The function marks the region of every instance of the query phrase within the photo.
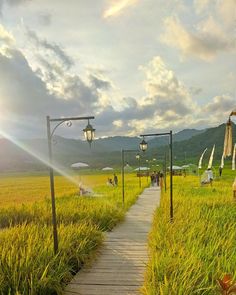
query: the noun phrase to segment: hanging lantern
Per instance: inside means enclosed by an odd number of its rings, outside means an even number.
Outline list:
[[[95,134],[95,130],[92,126],[88,120],[88,124],[84,130],[83,128],[85,138],[91,146],[91,144],[92,140],[93,141]]]
[[[146,141],[145,142],[144,137],[142,141],[139,145],[140,147],[140,151],[141,149],[144,153],[147,149],[148,145]]]

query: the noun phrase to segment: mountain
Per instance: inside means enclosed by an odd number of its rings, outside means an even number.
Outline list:
[[[206,130],[189,129],[185,129],[181,131],[174,134],[173,135],[173,142],[176,142],[190,139],[191,138],[196,135],[203,133]],[[165,136],[161,137],[154,137],[150,140],[148,141],[150,149],[151,148],[153,148],[157,146],[161,146],[165,145],[169,143],[169,136]]]
[[[121,157],[121,149],[138,150],[141,139],[137,137],[129,137],[117,136],[97,139],[92,144],[90,148],[87,142],[81,140],[64,138],[56,135],[53,139],[53,154],[54,162],[67,167],[76,162],[85,162],[94,168],[101,168],[107,166],[120,167]],[[220,126],[204,130],[186,129],[174,134],[173,135],[173,149],[174,163],[181,162],[192,161],[196,162],[203,150],[208,147],[208,156],[212,148],[213,144],[216,144],[216,158],[220,159],[222,154],[225,128],[225,123]],[[31,139],[19,140],[20,144],[27,148],[31,154],[26,152],[6,139],[1,138],[0,141],[0,172],[13,171],[22,171],[45,170],[46,166],[33,156],[32,153],[36,153],[39,158],[48,159],[47,139]],[[168,151],[169,136],[163,137],[154,137],[149,139],[148,144],[148,150],[145,154],[145,158],[152,158],[163,159],[165,151]],[[127,161],[132,165],[137,166],[137,161],[135,157],[136,152],[132,153],[125,153],[125,161]],[[235,125],[233,125],[233,132],[235,136],[235,131]]]
[[[206,131],[204,130],[206,129],[201,130],[193,129],[185,129],[173,135],[173,141],[180,141],[187,140],[193,137],[194,136],[201,134]]]
[[[173,155],[175,163],[189,161],[193,159],[197,161],[205,148],[208,149],[206,153],[206,157],[208,160],[213,146],[215,143],[215,152],[214,159],[220,161],[223,151],[224,140],[225,132],[225,124],[222,124],[217,127],[210,128],[205,130],[205,131],[193,136],[187,140],[177,141],[173,142]],[[168,150],[168,146],[163,146],[158,149],[158,153],[163,156],[166,150]],[[236,142],[236,128],[235,124],[232,125],[233,131],[233,142]],[[150,152],[151,155],[156,153],[154,148]]]

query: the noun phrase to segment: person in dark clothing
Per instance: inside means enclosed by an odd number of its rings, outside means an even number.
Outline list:
[[[160,171],[159,176],[159,181],[161,190],[163,187],[163,183],[164,175],[162,171]]]
[[[219,175],[221,178],[222,173],[222,169],[223,170],[221,166],[219,168]]]
[[[118,178],[116,174],[114,174],[114,177],[113,182],[116,187],[118,184]]]
[[[151,185],[154,186],[155,180],[155,174],[153,172],[150,177],[151,179]]]
[[[156,185],[159,186],[159,182],[160,172],[159,170],[156,174]]]

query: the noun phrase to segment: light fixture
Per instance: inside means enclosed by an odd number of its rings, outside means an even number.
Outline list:
[[[88,124],[84,130],[83,128],[85,138],[89,143],[90,145],[93,140],[95,135],[95,130],[90,123],[88,119]]]
[[[146,141],[144,139],[143,137],[143,139],[139,145],[141,151],[142,150],[144,153],[147,149],[148,145]]]
[[[138,153],[137,152],[136,157],[137,160],[140,159],[140,154]]]
[[[54,170],[52,154],[52,148],[53,136],[57,128],[64,123],[66,123],[66,126],[71,127],[72,125],[72,121],[88,120],[88,123],[87,127],[83,130],[86,138],[90,145],[94,137],[94,133],[95,129],[90,125],[89,120],[90,119],[94,119],[94,116],[80,117],[54,118],[50,118],[50,116],[46,116],[47,124],[47,131],[48,143],[49,161],[49,165],[48,163],[49,168],[50,184],[51,198],[52,218],[53,232],[54,252],[55,256],[58,252],[58,235],[57,228],[56,207],[55,198],[54,177]],[[53,129],[51,130],[51,122],[56,123]]]

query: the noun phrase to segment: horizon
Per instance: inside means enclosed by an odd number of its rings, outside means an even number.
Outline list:
[[[214,126],[207,128],[198,129],[196,128],[185,128],[181,130],[174,132],[173,130],[173,135],[175,135],[185,131],[203,131],[203,133],[209,129],[219,128],[222,125],[226,125],[226,123],[221,123],[220,125]],[[130,135],[132,136],[126,135],[121,135],[123,134],[117,135],[112,135],[108,136],[96,137],[96,133],[94,138],[93,141],[118,137],[133,138],[142,138],[142,136],[138,135]],[[31,137],[33,136],[27,137],[11,137],[15,140],[47,140],[46,134],[45,133],[45,137]],[[56,137],[64,139],[78,140],[83,142],[87,142],[88,141],[84,138],[74,137],[70,137],[56,134],[52,136],[55,138]],[[149,141],[156,138],[155,136],[151,137],[147,137],[146,140]],[[5,139],[10,140],[5,136],[0,136],[0,141],[1,139]],[[232,124],[235,125],[236,125],[233,120],[232,119]],[[196,134],[192,135],[195,136],[195,135]]]
[[[115,135],[96,137],[96,133],[95,135],[95,138],[92,140],[94,141],[102,139],[112,138],[117,137],[136,138],[142,138],[142,136],[138,135],[130,135],[132,136],[124,135]],[[177,134],[181,132],[190,130],[199,131],[204,131],[211,128],[216,128],[220,126],[221,125],[226,124],[224,123],[221,124],[217,126],[213,126],[208,128],[199,129],[195,128],[187,128],[177,131],[173,132],[173,135]],[[86,139],[82,138],[71,137],[67,137],[59,134],[59,135],[56,134],[52,137],[57,137],[61,138],[66,139],[78,140],[86,142]],[[15,139],[20,140],[31,140],[29,139],[35,140],[40,139],[38,140],[45,139],[46,141],[46,134],[45,137],[31,137],[33,136],[22,138],[18,137],[14,137]],[[0,139],[7,139],[6,137],[2,136]],[[153,139],[152,136],[151,138],[147,138],[147,141]],[[233,124],[235,124],[234,121]]]

